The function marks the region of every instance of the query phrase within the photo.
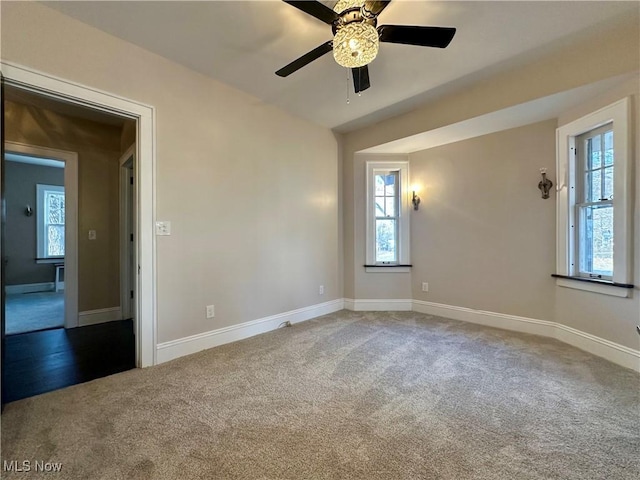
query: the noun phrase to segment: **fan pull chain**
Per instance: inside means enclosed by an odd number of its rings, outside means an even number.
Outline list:
[[[349,87],[350,79],[349,75],[350,71],[349,69],[346,69],[347,74],[346,77],[346,103],[348,104],[350,103],[349,92]]]

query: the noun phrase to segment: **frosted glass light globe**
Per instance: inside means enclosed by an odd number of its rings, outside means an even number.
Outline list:
[[[348,9],[359,7],[361,7],[365,4],[364,0],[338,0],[333,9],[335,12],[339,14]]]
[[[368,64],[376,58],[379,47],[379,40],[378,33],[375,27],[367,23],[357,23],[353,22],[338,29],[334,37],[333,44],[333,52],[336,62],[340,65],[347,68],[355,68],[364,66]]]

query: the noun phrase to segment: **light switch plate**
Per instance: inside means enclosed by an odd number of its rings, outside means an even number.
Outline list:
[[[171,235],[171,222],[169,221],[157,221],[156,224],[156,235],[160,236],[164,236]]]
[[[88,231],[88,239],[91,240],[96,240],[97,237],[96,230],[92,230],[94,229]]]

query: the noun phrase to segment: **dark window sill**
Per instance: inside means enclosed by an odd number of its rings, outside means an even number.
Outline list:
[[[583,277],[568,276],[557,274],[550,275],[555,278],[559,278],[578,281],[581,282],[586,282],[595,284],[604,285],[621,288],[630,289],[634,288],[634,284],[623,284],[605,280],[585,278]]]
[[[410,264],[365,264],[364,267],[375,267],[386,268],[405,267],[412,267],[412,265]]]
[[[66,257],[47,257],[45,258],[36,258],[35,260],[37,264],[64,264],[65,258]]]
[[[366,273],[374,273],[397,274],[403,274],[410,273],[412,265],[408,264],[368,264],[364,265]]]

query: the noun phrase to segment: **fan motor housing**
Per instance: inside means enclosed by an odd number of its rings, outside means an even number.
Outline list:
[[[377,26],[377,17],[370,18],[364,15],[363,14],[362,8],[356,7],[355,8],[351,8],[341,12],[338,20],[332,24],[332,31],[334,35],[341,28],[345,25],[356,22],[367,23],[375,27]]]

